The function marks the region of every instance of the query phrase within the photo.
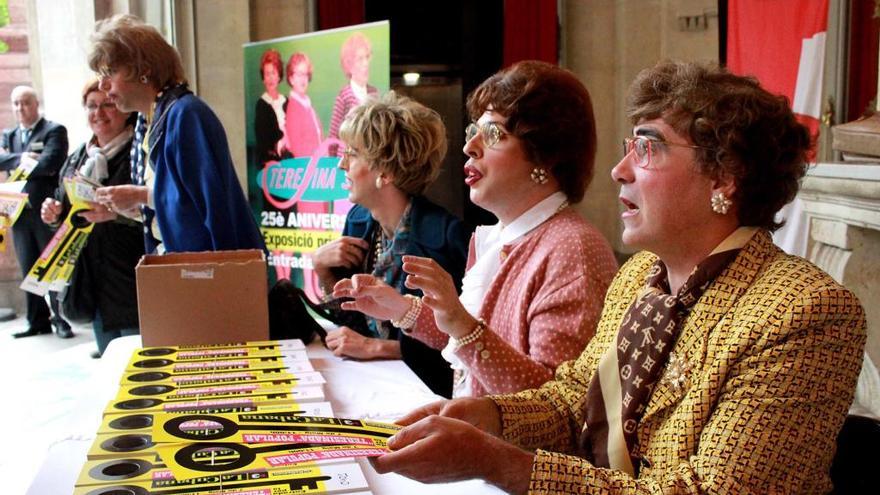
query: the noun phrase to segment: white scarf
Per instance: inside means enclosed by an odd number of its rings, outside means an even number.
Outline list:
[[[131,127],[127,127],[102,147],[97,145],[97,138],[93,137],[86,146],[87,158],[80,170],[80,174],[96,182],[101,183],[109,177],[108,160],[113,159],[129,142],[133,135],[133,131]]]
[[[286,100],[285,96],[279,93],[278,97],[274,99],[265,91],[260,98],[270,105],[275,114],[279,129],[284,133],[285,127],[286,115],[283,107]]]
[[[461,294],[459,298],[463,306],[474,318],[478,318],[487,291],[500,269],[502,249],[533,230],[565,207],[567,202],[564,193],[557,191],[535,205],[506,226],[499,222],[494,225],[477,227],[474,233],[474,252],[476,261],[464,275]],[[467,367],[455,354],[456,347],[452,339],[442,351],[442,355],[451,365],[454,370],[460,370],[463,378],[454,384],[453,397],[472,396],[472,379],[467,371]]]
[[[350,86],[353,94],[357,99],[360,103],[364,103],[368,96],[368,87],[365,85],[360,85],[356,83],[352,80],[350,80]]]

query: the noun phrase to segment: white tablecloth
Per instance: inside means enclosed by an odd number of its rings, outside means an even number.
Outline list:
[[[117,392],[119,379],[134,349],[140,346],[139,336],[119,338],[111,342],[97,369],[93,369],[90,376],[80,378],[80,383],[62,383],[66,390],[47,390],[47,394],[76,392],[78,398],[67,414],[55,413],[47,439],[45,421],[38,427],[43,433],[36,444],[30,445],[29,451],[32,455],[41,448],[47,449],[45,458],[27,492],[30,495],[62,494],[71,492],[99,425],[103,409]],[[438,399],[409,369],[402,361],[380,361],[362,362],[335,357],[318,342],[308,346],[308,354],[315,369],[323,374],[326,380],[323,390],[337,417],[393,420],[416,407]],[[394,474],[378,475],[367,460],[359,461],[373,493],[377,495],[404,494],[499,494],[501,491],[481,481],[473,481],[442,485],[425,485]],[[21,476],[30,476],[33,472],[25,469]],[[16,448],[4,441],[4,448]]]

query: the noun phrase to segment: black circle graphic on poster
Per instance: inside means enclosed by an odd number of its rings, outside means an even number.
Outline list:
[[[149,357],[162,356],[175,353],[175,349],[165,348],[151,348],[149,349],[143,349],[138,352],[138,355]]]
[[[118,402],[113,406],[118,409],[131,410],[144,409],[158,405],[163,403],[164,401],[157,399],[131,399]]]
[[[142,396],[146,396],[166,394],[176,390],[176,387],[169,385],[147,385],[135,387],[129,390],[130,395]]]
[[[174,361],[167,359],[146,359],[148,360],[137,361],[132,365],[139,368],[155,368],[162,367],[170,365],[174,363]]]
[[[147,434],[125,434],[110,438],[101,443],[101,448],[107,451],[114,452],[135,452],[147,449],[154,446],[151,435]]]
[[[91,479],[101,481],[114,481],[130,479],[144,474],[152,469],[153,465],[146,461],[138,459],[113,459],[98,465],[89,470],[89,475]]]
[[[120,417],[113,420],[108,423],[109,427],[116,430],[128,430],[146,428],[151,427],[153,423],[153,419],[152,415],[146,414],[134,414]]]
[[[128,381],[137,382],[147,382],[163,380],[173,375],[169,374],[171,373],[154,371],[155,372],[144,372],[133,374],[128,377]]]

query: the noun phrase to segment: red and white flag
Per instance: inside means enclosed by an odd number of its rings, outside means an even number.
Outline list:
[[[728,41],[727,63],[730,71],[737,74],[755,76],[768,91],[787,96],[799,121],[806,125],[813,136],[818,135],[822,103],[821,99],[822,78],[829,5],[828,0],[730,0],[728,8]]]

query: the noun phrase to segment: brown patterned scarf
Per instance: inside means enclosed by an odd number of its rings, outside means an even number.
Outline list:
[[[586,420],[581,436],[581,445],[585,455],[595,466],[626,471],[636,478],[639,465],[634,454],[637,446],[637,428],[656,384],[665,368],[677,336],[682,317],[699,299],[711,283],[735,257],[757,229],[742,227],[731,234],[697,266],[675,296],[669,294],[670,289],[665,265],[658,259],[649,271],[645,286],[624,316],[616,338],[617,345],[610,347],[602,357],[589,386],[584,407]]]

